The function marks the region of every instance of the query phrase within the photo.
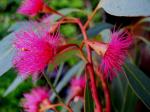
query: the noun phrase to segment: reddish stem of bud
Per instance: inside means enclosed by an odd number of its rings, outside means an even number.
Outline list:
[[[53,14],[53,13],[58,15],[64,17],[64,15],[55,10],[50,7],[46,5],[43,5],[43,7],[42,12],[46,13],[50,13]]]
[[[93,68],[91,64],[87,64],[86,68],[87,66],[87,71],[89,71],[90,78],[91,82],[91,89],[94,101],[95,101],[96,108],[97,112],[102,112],[102,106],[100,102],[99,103],[99,98],[98,97],[96,85],[94,77],[94,72]]]

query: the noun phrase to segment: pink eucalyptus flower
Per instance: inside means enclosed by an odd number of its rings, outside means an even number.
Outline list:
[[[81,78],[73,78],[71,81],[71,86],[70,91],[71,89],[70,93],[71,93],[73,97],[76,96],[83,97],[84,93],[84,89],[85,89],[86,82],[84,77],[79,77]]]
[[[52,61],[56,53],[56,50],[58,46],[60,37],[59,34],[54,35],[48,34],[50,33],[45,33],[45,36],[40,36],[36,34],[33,31],[29,32],[24,32],[18,33],[16,36],[16,40],[15,38],[14,43],[16,50],[16,54],[13,61],[14,65],[18,71],[21,76],[25,77],[31,74],[34,76],[36,76],[33,74],[37,74],[43,71],[44,71],[45,67]]]
[[[42,10],[44,4],[43,0],[24,0],[21,5],[17,12],[24,15],[30,16],[34,16]]]
[[[117,75],[116,72],[122,72],[122,65],[123,65],[127,55],[127,52],[132,43],[132,38],[130,33],[126,31],[124,32],[116,32],[118,31],[111,33],[111,40],[109,44],[104,44],[103,47],[104,50],[101,50],[105,52],[102,52],[103,56],[101,66],[102,71],[103,71],[106,76],[106,77],[110,77],[110,81],[111,80]]]
[[[48,101],[49,96],[48,92],[49,93],[45,88],[40,87],[36,88],[32,89],[33,90],[29,93],[26,93],[24,94],[23,107],[25,111],[26,112],[39,112],[40,106],[43,105],[41,104],[46,105],[51,103]],[[46,102],[48,103],[45,103]]]

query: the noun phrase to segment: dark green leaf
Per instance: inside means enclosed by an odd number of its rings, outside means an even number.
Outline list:
[[[120,112],[121,110],[121,105],[119,104],[123,104],[123,101],[125,98],[124,99],[125,95],[125,89],[123,88],[126,88],[127,84],[126,78],[125,78],[123,74],[119,74],[116,78],[113,79],[111,86],[111,92],[110,90],[111,94],[111,99],[113,100],[111,100],[113,107],[115,111],[116,112]]]
[[[132,90],[129,86],[128,84],[125,89],[124,87],[124,89],[125,93],[123,98],[123,102],[120,104],[122,104],[121,109],[119,112],[134,112],[135,111],[136,101],[137,103],[137,98],[133,91]]]
[[[128,81],[130,86],[138,97],[139,97],[148,108],[150,108],[150,86],[149,82],[150,84],[150,80],[139,68],[134,65],[128,62],[128,63],[125,64],[124,68],[126,72],[126,77]]]
[[[129,86],[127,82],[127,80],[125,76],[126,75],[120,74],[115,78],[113,80],[111,86],[111,99],[112,99],[111,101],[113,106],[113,110],[116,112],[134,112],[135,106],[137,101],[137,97],[136,96]]]
[[[92,95],[89,85],[88,81],[86,84],[85,97],[85,112],[94,112],[94,105],[92,97]]]

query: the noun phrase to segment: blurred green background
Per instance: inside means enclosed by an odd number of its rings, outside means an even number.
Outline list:
[[[3,94],[8,87],[15,78],[16,77],[16,73],[15,70],[11,69],[1,77],[0,78],[0,112],[15,112],[22,111],[21,107],[20,106],[20,101],[23,96],[22,94],[27,91],[34,86],[31,79],[29,79],[20,85],[19,86],[17,89],[7,96],[3,98]],[[8,29],[11,25],[18,21],[27,20],[28,18],[22,15],[16,13],[16,11],[20,4],[22,0],[0,0],[0,40],[6,36],[8,33],[9,35]],[[64,8],[76,8],[83,9],[87,11],[91,11],[96,5],[98,2],[98,0],[57,0],[47,0],[46,2],[52,7],[58,10]],[[67,25],[63,25],[61,28],[61,32],[65,37],[74,36],[75,36],[77,32],[75,31],[77,30],[76,26],[68,24]],[[77,16],[86,20],[86,18],[81,14],[77,14],[74,16]],[[95,21],[98,21],[100,17],[98,14],[95,18]],[[71,63],[73,64],[74,62],[72,59]],[[39,83],[41,84],[42,83],[43,85],[43,82]],[[70,30],[65,30],[68,29]]]

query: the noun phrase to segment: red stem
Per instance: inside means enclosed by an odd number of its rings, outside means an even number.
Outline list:
[[[102,112],[102,106],[100,102],[99,103],[98,93],[97,95],[97,90],[94,77],[94,72],[92,64],[92,61],[91,50],[88,44],[86,43],[85,42],[87,51],[88,59],[89,64],[87,64],[87,69],[88,67],[91,82],[91,89],[94,101],[95,101],[95,105],[96,105],[97,112]],[[81,29],[84,39],[84,41],[87,41],[88,39],[84,26],[81,24],[80,20],[77,20],[77,22]]]
[[[84,27],[80,21],[79,19],[73,18],[62,18],[67,20],[63,20],[58,23],[58,24],[69,23],[67,22],[74,23],[78,24],[80,28],[84,38],[84,41],[86,42],[88,39],[85,28]],[[91,51],[89,45],[85,43],[87,45],[86,46],[88,58],[89,63],[92,63]]]
[[[101,72],[101,71],[97,69],[96,71],[98,76],[99,76],[101,81],[104,93],[105,97],[106,104],[106,108],[105,112],[111,112],[111,103],[109,90],[104,76]]]
[[[99,101],[98,95],[97,92],[98,94],[95,81],[94,76],[94,72],[93,68],[91,64],[87,64],[87,69],[89,72],[90,77],[91,81],[91,89],[94,101],[95,101],[96,108],[96,112],[102,112],[102,106],[100,102]]]
[[[106,111],[104,112],[111,112],[111,103],[109,89],[108,89],[106,81],[104,76],[101,72],[101,71],[97,69],[96,71],[100,78],[102,85],[105,97],[106,105]],[[89,23],[92,19],[98,10],[99,8],[99,3],[92,13],[88,19],[84,26],[84,30],[85,29],[88,27]]]
[[[82,25],[80,21],[78,21],[78,23],[81,29],[82,33],[84,37],[85,42],[87,50],[88,60],[91,65],[88,67],[89,72],[91,81],[92,91],[94,100],[96,104],[97,110],[98,112],[102,112],[102,107],[98,99],[97,90],[94,78],[94,72],[92,64],[92,60],[90,47],[89,47],[87,43],[86,45],[86,42],[88,39],[87,35],[85,31],[86,26],[87,28],[86,24],[85,27]],[[98,73],[102,83],[102,86],[103,88],[106,101],[106,112],[110,112],[111,110],[111,106],[110,95],[109,90],[107,86],[107,84],[105,80],[104,76],[99,70]]]
[[[77,22],[79,26],[81,29],[84,39],[85,42],[89,39],[88,38],[84,27],[80,21],[81,20],[77,20]],[[89,63],[93,64],[92,63],[92,59],[90,46],[86,43],[85,44],[86,46],[88,58]]]
[[[102,112],[102,106],[100,102],[99,103],[98,93],[97,95],[97,90],[94,77],[94,73],[92,61],[91,50],[90,46],[88,45],[86,41],[88,40],[87,34],[86,33],[86,29],[85,31],[86,27],[87,26],[84,27],[80,21],[79,19],[71,18],[66,21],[61,21],[60,24],[65,23],[71,22],[72,23],[77,23],[79,26],[83,35],[87,51],[88,59],[88,63],[91,65],[86,67],[90,68],[88,69],[89,71],[91,83],[92,89],[91,88],[92,92],[93,98],[94,99],[97,111],[98,112]]]

